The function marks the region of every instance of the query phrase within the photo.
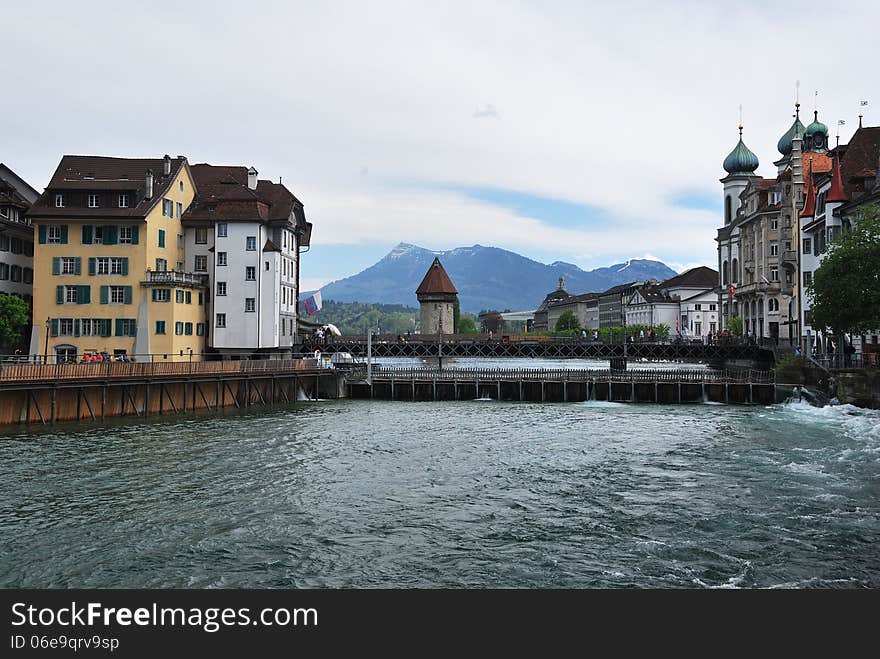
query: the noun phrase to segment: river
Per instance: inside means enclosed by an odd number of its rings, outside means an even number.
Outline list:
[[[99,427],[61,425],[52,432],[12,429],[0,441],[0,586],[7,587],[750,587],[879,587],[880,577],[880,413],[843,406],[818,409],[798,403],[761,407],[706,405],[657,406],[604,403],[539,404],[480,401],[429,403],[339,400],[296,404],[296,408],[139,422],[122,421]]]

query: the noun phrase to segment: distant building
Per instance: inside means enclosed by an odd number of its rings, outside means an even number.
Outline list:
[[[643,282],[631,282],[613,287],[599,294],[599,328],[623,326],[626,322],[625,311],[625,304],[630,299],[637,288]]]
[[[30,219],[26,214],[31,205],[39,198],[39,193],[4,164],[0,163],[0,293],[15,295],[21,297],[32,308],[33,282],[33,259],[34,253],[33,230]]]
[[[263,353],[289,354],[292,346],[297,342],[297,303],[299,295],[299,248],[309,246],[312,225],[306,221],[303,204],[282,184],[258,179],[258,171],[252,167],[194,164],[191,169],[197,190],[196,198],[182,216],[186,232],[186,268],[207,277],[209,291],[206,314],[208,325],[207,348],[224,355]]]
[[[644,325],[655,327],[662,324],[667,325],[672,333],[686,336],[703,337],[715,332],[719,329],[719,312],[717,306],[717,270],[700,265],[658,284],[651,283],[638,287],[625,305],[626,322],[627,326],[636,325]]]
[[[573,296],[565,290],[565,281],[564,277],[560,277],[558,281],[558,288],[547,295],[535,312],[533,327],[533,331],[538,332],[552,331],[555,327],[555,323],[552,327],[549,322],[549,310],[551,306],[566,300]]]
[[[547,308],[547,317],[548,327],[553,330],[562,314],[568,311],[572,312],[581,328],[588,329],[597,329],[599,325],[599,293],[586,293],[579,295],[571,295],[566,298],[549,304]]]
[[[455,333],[454,320],[454,306],[458,298],[457,291],[439,259],[435,257],[416,292],[420,307],[421,334],[451,334]]]
[[[165,360],[200,359],[206,343],[204,276],[185,270],[184,230],[180,218],[196,193],[187,159],[182,156],[151,159],[64,155],[46,188],[28,212],[37,238],[34,257],[34,309],[30,353],[66,361],[79,359],[84,353],[106,352],[110,355],[137,355],[137,359],[150,359],[151,354]]]

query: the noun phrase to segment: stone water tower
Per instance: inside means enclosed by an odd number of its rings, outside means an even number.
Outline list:
[[[420,307],[421,334],[454,334],[454,306],[457,300],[457,291],[439,259],[435,257],[424,278],[416,291]]]

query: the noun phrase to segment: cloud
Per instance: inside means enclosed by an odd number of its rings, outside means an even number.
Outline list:
[[[487,104],[481,109],[477,109],[473,114],[473,118],[490,118],[501,119],[494,105]]]

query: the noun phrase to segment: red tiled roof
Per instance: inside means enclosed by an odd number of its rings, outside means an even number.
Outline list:
[[[835,156],[833,163],[833,166],[831,180],[831,186],[826,198],[826,202],[847,202],[847,197],[844,192],[839,161]]]
[[[457,290],[440,262],[439,258],[435,257],[424,278],[416,291],[416,295],[441,293],[444,294],[457,294]]]
[[[848,199],[853,199],[863,192],[863,178],[871,178],[877,175],[878,161],[880,157],[880,127],[862,127],[857,130],[850,141],[840,161],[841,175],[845,194]]]
[[[809,217],[813,217],[815,213],[815,192],[813,184],[813,173],[811,166],[813,161],[810,161],[808,165],[807,175],[805,177],[805,187],[803,192],[805,200],[804,206],[798,217],[804,218]]]
[[[184,215],[184,221],[218,220],[229,221],[241,220],[248,221],[288,220],[293,213],[299,223],[304,223],[305,219],[301,209],[302,205],[284,185],[265,180],[257,180],[256,190],[248,188],[248,168],[241,166],[219,166],[202,163],[190,166],[191,171],[199,193]]]

